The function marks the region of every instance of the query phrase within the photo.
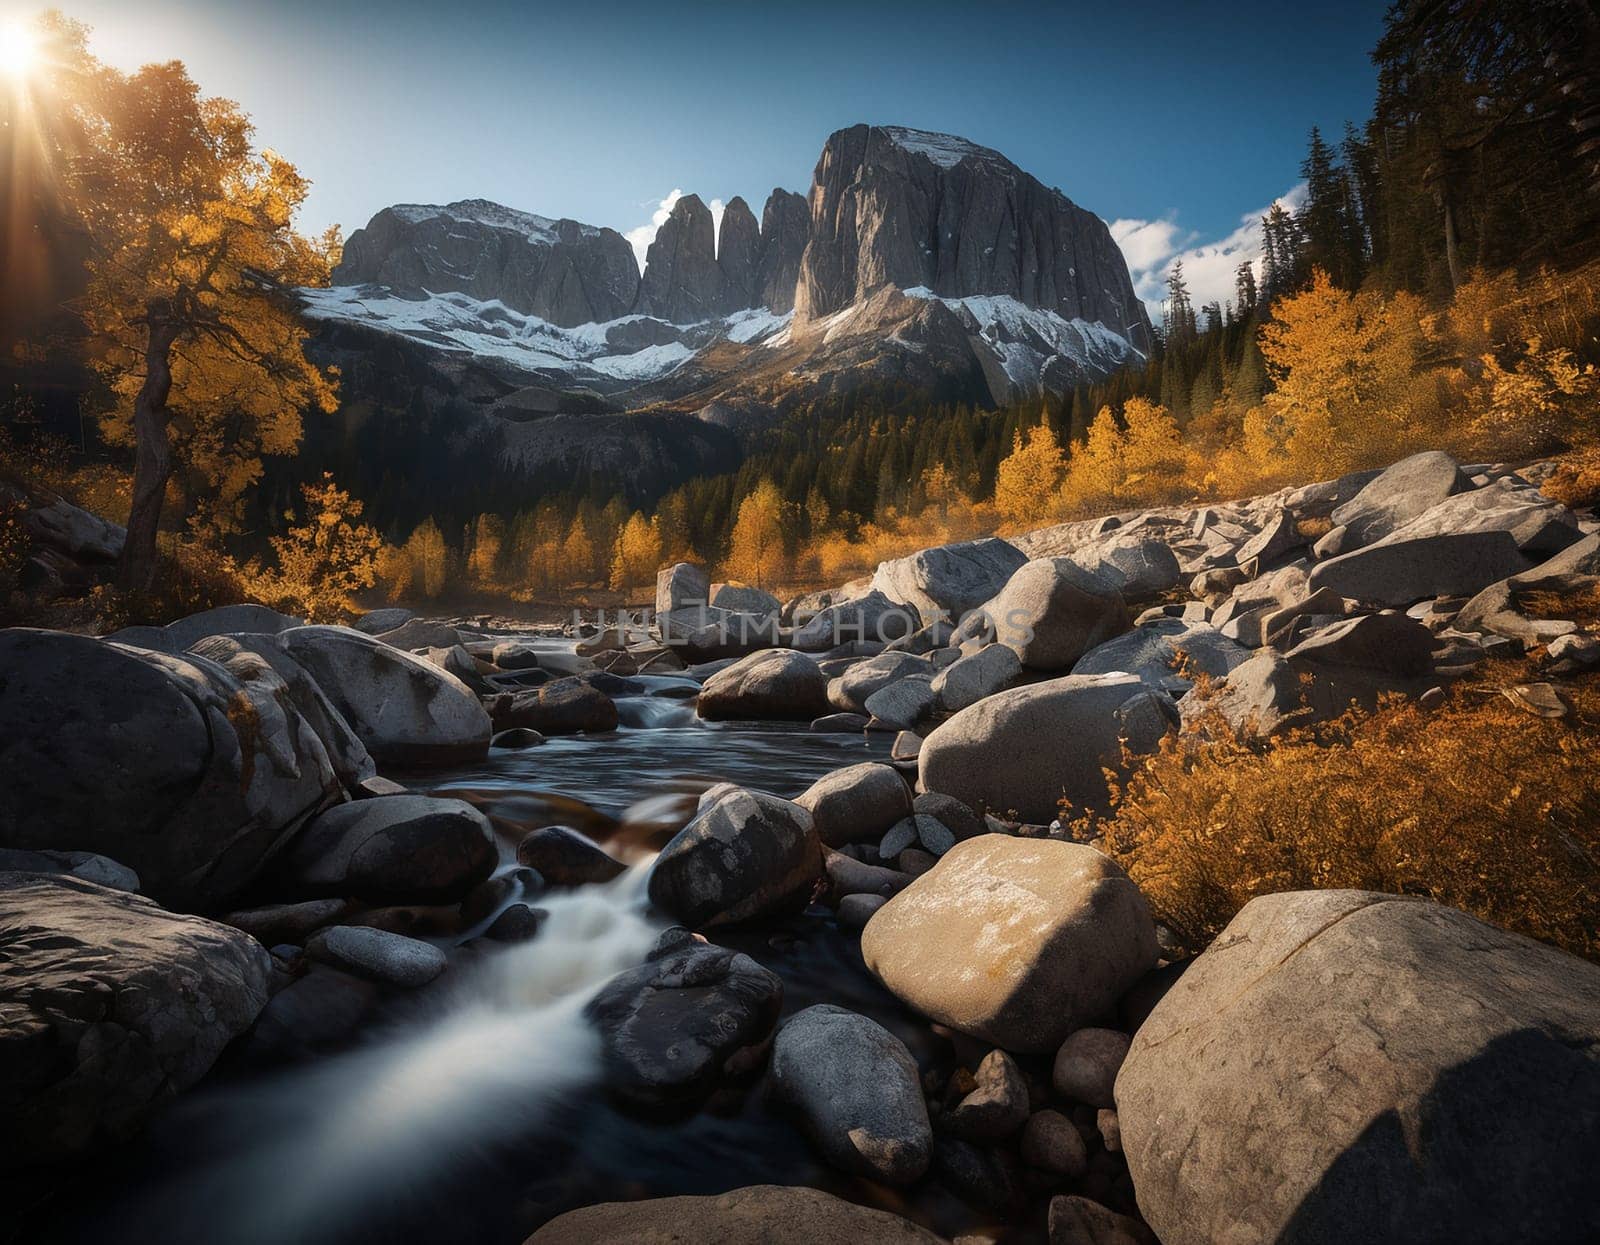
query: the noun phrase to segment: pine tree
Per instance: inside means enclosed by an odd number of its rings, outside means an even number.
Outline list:
[[[1234,315],[1237,320],[1249,320],[1256,311],[1257,289],[1253,263],[1247,260],[1240,263],[1235,274],[1235,288]]]

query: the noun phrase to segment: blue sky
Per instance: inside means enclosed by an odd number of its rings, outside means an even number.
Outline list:
[[[1293,187],[1310,125],[1335,132],[1369,112],[1375,79],[1367,54],[1379,33],[1386,0],[1315,3],[974,4],[916,3],[671,3],[354,0],[54,0],[59,8],[94,28],[93,49],[120,67],[177,56],[208,92],[234,97],[256,118],[259,139],[293,159],[316,183],[302,224],[357,227],[388,202],[484,197],[543,214],[648,233],[652,215],[675,188],[723,201],[742,194],[757,213],[772,186],[804,191],[825,135],[860,120],[953,132],[993,147],[1113,224],[1145,293],[1154,289],[1173,256],[1187,251],[1199,294],[1253,245],[1245,222]],[[0,16],[40,7],[29,0],[0,0]]]

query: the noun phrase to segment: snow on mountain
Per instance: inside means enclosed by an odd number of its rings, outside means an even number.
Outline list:
[[[517,232],[534,241],[551,244],[557,240],[557,222],[551,219],[514,209],[483,199],[467,199],[443,205],[405,204],[394,205],[391,209],[399,218],[411,224],[442,218]],[[579,224],[579,232],[586,236],[597,236],[600,231],[594,226]]]
[[[880,127],[896,146],[906,151],[927,156],[932,162],[947,170],[967,158],[976,158],[988,161],[1005,161],[1001,154],[957,136],[902,127]]]

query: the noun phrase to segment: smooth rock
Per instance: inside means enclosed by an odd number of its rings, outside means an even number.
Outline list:
[[[1176,618],[1153,621],[1105,642],[1086,652],[1072,668],[1073,675],[1101,675],[1122,672],[1136,675],[1153,686],[1178,697],[1192,688],[1194,675],[1204,675],[1213,679],[1222,679],[1251,656],[1250,651],[1207,624],[1188,624]]]
[[[1317,563],[1310,576],[1311,590],[1331,589],[1339,595],[1378,607],[1404,607],[1416,601],[1432,597],[1471,596],[1489,585],[1530,569],[1531,563],[1519,550],[1510,532],[1493,530],[1402,539],[1402,534]]]
[[[1044,671],[1067,670],[1087,651],[1130,628],[1132,621],[1120,592],[1107,580],[1067,558],[1045,558],[1026,563],[982,610],[994,627],[997,642],[1013,649],[1024,667]]]
[[[324,928],[307,941],[306,952],[311,958],[378,983],[412,990],[427,984],[439,976],[447,966],[446,953],[432,944],[374,927],[344,925]]]
[[[1062,1195],[1052,1199],[1048,1213],[1048,1245],[1156,1245],[1155,1236],[1138,1220],[1119,1214],[1092,1200],[1077,1195]]]
[[[830,847],[841,847],[848,843],[876,841],[894,822],[911,814],[913,798],[905,781],[892,767],[879,763],[865,762],[824,775],[794,801],[810,813],[820,842]]]
[[[1052,1067],[1052,1083],[1057,1092],[1068,1099],[1097,1108],[1115,1107],[1114,1086],[1117,1074],[1126,1056],[1130,1041],[1127,1035],[1117,1030],[1091,1027],[1078,1030],[1069,1035],[1058,1050]]]
[[[1082,1135],[1069,1118],[1057,1111],[1047,1109],[1031,1114],[1023,1128],[1020,1143],[1020,1151],[1023,1161],[1029,1165],[1069,1179],[1081,1179],[1088,1169],[1087,1153]]]
[[[954,713],[1006,688],[1020,677],[1022,670],[1021,662],[1014,648],[1001,644],[993,644],[973,654],[963,656],[939,672],[933,680],[932,689],[939,704],[946,712]]]
[[[1349,549],[1372,543],[1393,532],[1446,498],[1470,488],[1470,482],[1452,458],[1440,451],[1425,451],[1402,460],[1383,470],[1352,498],[1331,511],[1332,523],[1346,527],[1345,548]]]
[[[534,868],[554,887],[572,887],[609,882],[622,874],[626,866],[584,835],[567,827],[557,825],[536,829],[519,841],[516,852],[518,863]]]
[[[992,537],[929,548],[903,558],[879,563],[870,586],[891,600],[914,606],[924,622],[957,620],[993,597],[1028,559],[1017,548],[1002,539]]]
[[[697,703],[698,716],[710,720],[777,718],[811,720],[827,712],[827,680],[814,661],[802,653],[785,650],[758,651],[711,676],[704,684]]]

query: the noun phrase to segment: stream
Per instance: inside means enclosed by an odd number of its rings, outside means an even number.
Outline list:
[[[328,1245],[399,1240],[518,1243],[540,1224],[573,1207],[624,1198],[715,1193],[756,1183],[808,1184],[904,1214],[947,1236],[972,1225],[971,1211],[948,1194],[920,1187],[903,1195],[854,1180],[824,1165],[802,1134],[768,1104],[760,1083],[721,1088],[700,1110],[673,1116],[641,1114],[614,1104],[599,1081],[598,1039],[581,1010],[607,978],[643,960],[666,923],[646,909],[643,884],[656,850],[690,817],[699,792],[726,780],[792,798],[829,770],[888,756],[890,736],[812,734],[801,724],[700,722],[694,715],[691,680],[667,676],[635,680],[646,692],[617,699],[623,725],[612,734],[555,738],[523,750],[493,749],[483,762],[455,770],[397,777],[415,790],[468,799],[490,816],[501,839],[502,869],[514,867],[513,844],[526,829],[557,822],[578,828],[633,866],[613,883],[529,898],[550,915],[534,940],[501,948],[466,947],[441,982],[388,1005],[348,1050],[263,1071],[225,1058],[207,1080],[158,1117],[138,1142],[86,1171],[52,1211],[43,1239],[76,1242],[112,1238],[212,1245]],[[940,1058],[940,1039],[877,984],[861,963],[857,936],[838,929],[829,910],[819,905],[777,924],[713,933],[712,940],[747,953],[784,979],[784,1017],[823,1001],[870,1015],[900,1037],[923,1066]]]

